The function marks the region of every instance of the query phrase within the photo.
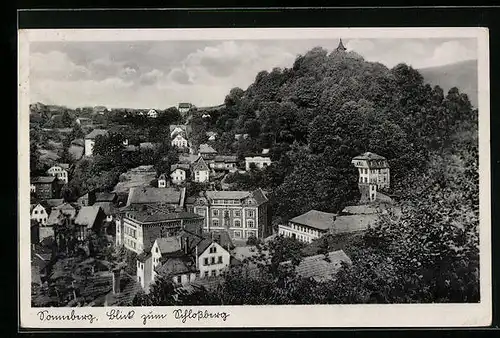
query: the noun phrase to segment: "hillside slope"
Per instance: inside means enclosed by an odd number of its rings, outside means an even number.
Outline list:
[[[477,108],[478,92],[478,86],[477,79],[478,75],[477,64],[477,60],[470,60],[442,66],[419,69],[418,70],[424,78],[425,82],[434,85],[439,85],[446,93],[450,88],[455,87],[459,88],[460,91],[467,94],[473,106]]]

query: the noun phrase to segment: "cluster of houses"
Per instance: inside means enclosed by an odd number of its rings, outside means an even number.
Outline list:
[[[368,152],[352,158],[352,164],[358,169],[359,175],[358,185],[361,196],[359,205],[347,206],[338,214],[324,212],[315,210],[311,210],[303,214],[289,220],[287,224],[279,225],[278,234],[296,239],[306,243],[310,243],[318,239],[326,234],[338,235],[359,233],[365,231],[371,226],[375,225],[381,215],[399,216],[398,209],[394,206],[391,198],[382,192],[390,188],[390,170],[388,162],[384,157],[370,152]]]
[[[379,220],[381,215],[390,214],[394,211],[393,200],[383,192],[390,188],[390,171],[388,162],[384,157],[368,152],[352,158],[352,163],[358,169],[361,198],[358,205],[347,206],[338,214],[312,210],[289,220],[287,224],[278,225],[277,234],[272,232],[270,204],[265,192],[260,188],[253,191],[207,190],[191,196],[187,196],[185,182],[208,183],[229,173],[239,171],[241,167],[237,157],[232,155],[220,155],[210,144],[202,144],[194,152],[190,140],[191,129],[189,125],[170,125],[170,143],[180,150],[179,162],[170,166],[170,172],[158,175],[157,186],[140,185],[127,188],[126,203],[119,203],[116,193],[92,191],[82,196],[74,203],[69,203],[60,198],[61,187],[68,183],[69,165],[57,164],[49,169],[46,176],[32,178],[31,183],[31,192],[37,202],[32,204],[30,210],[32,225],[32,243],[37,244],[51,239],[57,242],[59,227],[70,225],[79,241],[85,240],[90,232],[102,232],[113,238],[115,245],[136,254],[136,270],[135,281],[148,293],[152,284],[160,277],[169,278],[176,287],[184,288],[204,280],[218,277],[228,268],[255,254],[246,244],[251,238],[265,241],[277,235],[294,238],[305,243],[311,243],[327,234],[337,235],[362,233]],[[302,260],[297,268],[298,274],[318,280],[329,279],[343,263],[352,264],[343,250],[327,253],[329,259],[324,259],[325,255],[310,256]],[[261,154],[245,157],[245,171],[251,171],[255,168],[262,169],[272,164],[269,149],[265,149]],[[86,135],[83,143],[85,156],[92,156],[96,137],[108,134],[105,129],[95,129]],[[40,266],[40,271],[46,268],[45,251],[33,252],[35,266]],[[118,284],[121,274],[114,274],[113,279],[113,290],[119,290]],[[185,112],[193,107],[189,104],[179,104],[179,111]],[[217,138],[217,134],[212,132],[206,135],[211,142]],[[157,117],[156,111],[150,110],[146,116],[153,118]],[[85,120],[80,119],[78,123],[85,124]],[[237,135],[238,140],[247,136]]]

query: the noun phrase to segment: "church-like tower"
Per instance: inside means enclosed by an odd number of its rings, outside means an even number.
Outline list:
[[[336,49],[337,52],[345,52],[347,50],[343,44],[342,40],[340,37],[339,44]]]

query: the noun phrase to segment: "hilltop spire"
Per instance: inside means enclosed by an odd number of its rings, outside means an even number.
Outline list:
[[[345,52],[346,50],[345,46],[344,46],[341,38],[340,37],[338,48],[337,46],[336,51],[338,51]]]

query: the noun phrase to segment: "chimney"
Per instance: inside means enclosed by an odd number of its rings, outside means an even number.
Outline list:
[[[121,271],[120,269],[116,269],[114,270],[113,271],[113,288],[112,290],[115,295],[120,293],[121,292],[120,287],[120,277]]]

